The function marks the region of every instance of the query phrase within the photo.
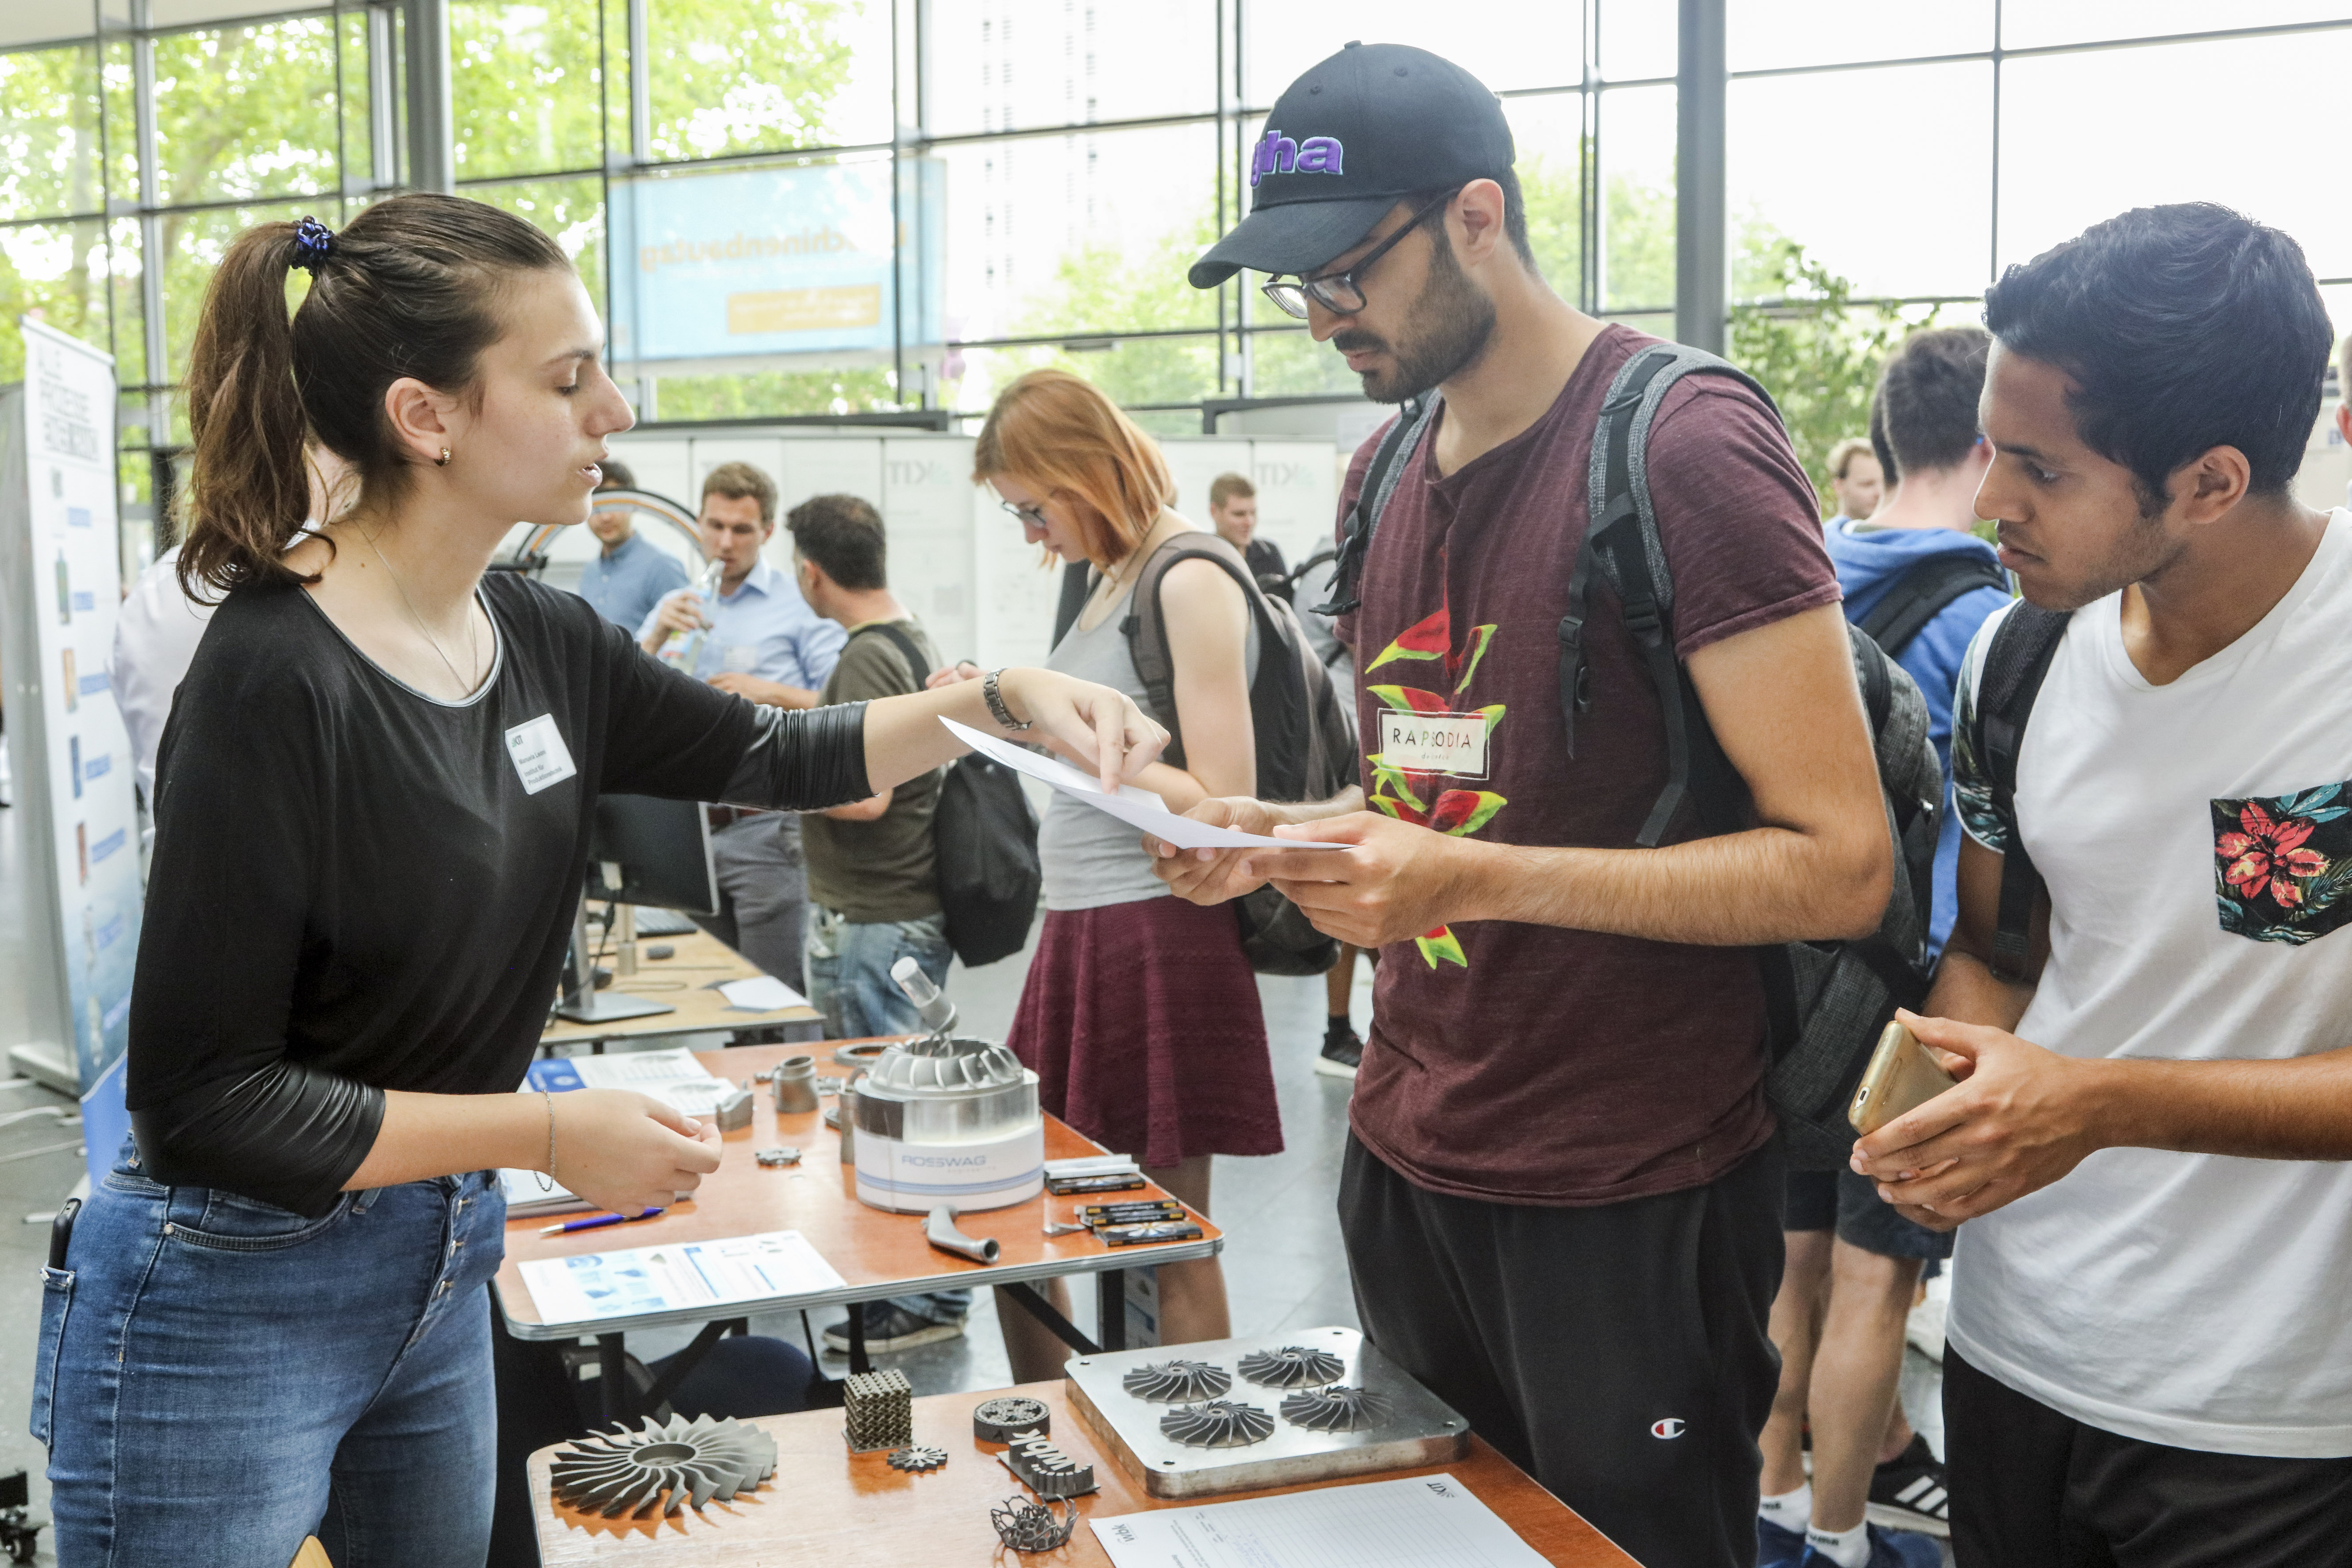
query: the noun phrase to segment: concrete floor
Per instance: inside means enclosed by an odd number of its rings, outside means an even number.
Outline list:
[[[1280,1155],[1218,1161],[1212,1210],[1228,1237],[1223,1258],[1236,1335],[1358,1322],[1336,1225],[1332,1222],[1349,1084],[1313,1073],[1326,1016],[1322,980],[1259,977],[1287,1148]],[[82,1158],[70,1149],[36,1152],[73,1142],[74,1134],[41,1119],[0,1128],[0,1475],[21,1467],[30,1472],[35,1519],[46,1519],[45,1456],[25,1430],[47,1226],[23,1220],[53,1210],[81,1174]],[[1002,1387],[1011,1380],[990,1292],[980,1293],[963,1337],[887,1358],[925,1394]],[[1027,964],[1026,953],[976,972],[956,971],[949,985],[969,1032],[1001,1038],[1012,1016]],[[26,1038],[24,915],[19,897],[0,891],[0,1047]],[[1932,1419],[1940,1377],[1915,1351],[1906,1374],[1905,1400],[1940,1447],[1940,1423]],[[21,889],[22,851],[16,812],[0,809],[0,889]],[[631,1350],[648,1361],[680,1347],[691,1334],[684,1330],[631,1336]],[[0,1089],[0,1114],[34,1103],[70,1108],[68,1099],[39,1089]],[[755,1319],[754,1331],[802,1342],[803,1329],[798,1313]],[[1360,963],[1351,1012],[1360,1032],[1370,1020],[1370,968]],[[1076,1321],[1093,1322],[1092,1283],[1080,1279],[1073,1289]],[[54,1563],[45,1532],[37,1563]],[[827,1356],[827,1370],[841,1374],[842,1359]]]

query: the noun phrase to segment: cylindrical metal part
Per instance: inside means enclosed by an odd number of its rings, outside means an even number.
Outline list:
[[[783,1059],[773,1069],[772,1083],[775,1112],[780,1115],[809,1113],[820,1109],[815,1079],[815,1065],[812,1056],[797,1055]]]
[[[930,1210],[925,1225],[925,1238],[935,1247],[984,1264],[993,1264],[1001,1254],[1001,1244],[993,1238],[976,1238],[964,1234],[956,1226],[954,1208],[940,1204]]]

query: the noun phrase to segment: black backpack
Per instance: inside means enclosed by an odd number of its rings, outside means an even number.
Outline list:
[[[1042,888],[1042,868],[1037,847],[1038,820],[1013,769],[974,752],[954,761],[943,773],[932,824],[936,889],[950,947],[968,969],[991,963],[1020,952],[1025,944]],[[898,647],[919,680],[930,672],[918,643],[896,625],[877,625],[863,629],[886,636]]]
[[[2049,610],[2022,600],[2013,605],[1995,629],[1986,653],[1974,709],[1973,744],[1990,779],[1993,809],[2009,829],[2009,844],[2004,853],[1990,969],[1997,979],[2014,984],[2028,981],[2034,912],[2045,885],[2024,847],[2018,827],[2015,803],[2018,761],[2026,725],[2049,667],[2071,621],[2071,612]]]
[[[1265,592],[1237,550],[1213,532],[1189,531],[1160,545],[1142,566],[1121,628],[1152,713],[1171,733],[1163,759],[1182,768],[1184,752],[1173,692],[1173,665],[1160,597],[1166,572],[1187,559],[1213,561],[1242,586],[1258,635],[1260,659],[1249,693],[1256,758],[1258,799],[1279,803],[1328,800],[1358,779],[1357,738],[1352,714],[1339,700],[1291,605]],[[1338,961],[1339,943],[1316,930],[1297,907],[1269,885],[1238,900],[1244,955],[1259,973],[1295,975],[1323,974]]]
[[[1909,565],[1856,625],[1891,658],[1898,660],[1912,642],[1937,615],[1964,595],[1986,587],[2009,593],[2009,576],[1997,562],[1974,551],[1930,556]]]
[[[1758,948],[1772,1057],[1764,1087],[1783,1127],[1792,1167],[1828,1170],[1844,1167],[1854,1137],[1844,1113],[1879,1033],[1895,1008],[1924,1001],[1933,860],[1943,795],[1942,771],[1928,736],[1928,712],[1915,682],[1863,628],[1848,624],[1850,646],[1873,736],[1888,832],[1896,853],[1894,890],[1878,932],[1856,942],[1799,942]],[[1768,392],[1735,365],[1696,350],[1664,342],[1637,351],[1619,371],[1604,400],[1594,438],[1588,527],[1572,569],[1566,614],[1559,626],[1559,700],[1571,757],[1579,723],[1591,713],[1582,636],[1595,579],[1611,590],[1642,654],[1664,719],[1668,778],[1634,844],[1656,847],[1688,798],[1709,834],[1731,834],[1750,825],[1747,787],[1719,749],[1672,636],[1673,587],[1646,479],[1646,446],[1651,424],[1666,392],[1685,374],[1722,375],[1747,386],[1778,413]],[[1365,553],[1408,458],[1434,420],[1438,399],[1403,414],[1381,440],[1345,530],[1329,615],[1354,610]]]

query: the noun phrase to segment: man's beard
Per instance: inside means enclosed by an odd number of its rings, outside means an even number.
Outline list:
[[[1396,363],[1389,373],[1369,370],[1360,373],[1364,395],[1374,403],[1397,404],[1422,395],[1473,364],[1487,348],[1496,321],[1493,300],[1463,273],[1442,231],[1433,245],[1429,274],[1409,313],[1420,325],[1415,337],[1396,348],[1372,333],[1353,330],[1334,334],[1332,345],[1342,352],[1389,351]]]

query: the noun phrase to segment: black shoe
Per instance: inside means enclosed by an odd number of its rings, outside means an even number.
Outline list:
[[[886,1303],[868,1303],[865,1308],[865,1338],[867,1352],[877,1354],[902,1351],[961,1336],[965,1331],[961,1321],[944,1322],[922,1317],[898,1307]],[[825,1328],[821,1338],[827,1349],[839,1354],[849,1354],[850,1342],[846,1321]]]
[[[1357,1077],[1364,1047],[1351,1026],[1342,1021],[1327,1027],[1326,1040],[1313,1068],[1318,1074],[1353,1080]]]
[[[1949,1505],[1944,1465],[1936,1459],[1923,1437],[1915,1435],[1909,1446],[1894,1459],[1875,1467],[1869,1491],[1867,1516],[1872,1522],[1889,1528],[1949,1537]]]

